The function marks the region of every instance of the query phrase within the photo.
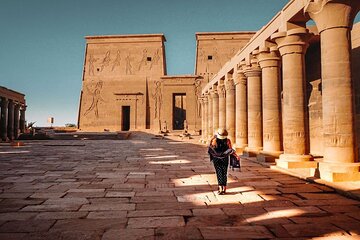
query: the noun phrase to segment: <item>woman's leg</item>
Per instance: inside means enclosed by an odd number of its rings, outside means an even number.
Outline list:
[[[227,177],[228,163],[229,165],[228,160],[223,160],[221,163],[221,178],[222,192],[225,193],[226,191],[227,181]]]
[[[218,193],[221,193],[223,190],[222,185],[223,187],[223,176],[222,178],[223,173],[222,160],[217,159],[213,159],[214,168],[216,173],[218,184]]]

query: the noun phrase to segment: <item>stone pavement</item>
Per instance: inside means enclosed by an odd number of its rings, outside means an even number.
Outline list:
[[[204,146],[175,139],[154,139],[151,134],[138,133],[129,140],[49,141],[39,141],[25,142],[25,146],[16,148],[0,144],[0,240],[18,239],[31,240],[38,239],[65,240],[92,239],[98,240],[145,239],[339,239],[360,239],[360,202],[342,196],[325,186],[309,183],[297,178],[283,174],[249,161],[242,161],[242,172],[230,172],[228,194],[220,196],[216,194],[217,187],[215,175]]]

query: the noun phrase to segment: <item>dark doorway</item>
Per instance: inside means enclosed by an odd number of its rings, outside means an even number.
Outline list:
[[[183,130],[184,128],[184,120],[186,120],[186,94],[182,93],[180,94],[173,94],[173,129],[176,130]]]
[[[122,129],[120,130],[124,131],[128,131],[130,128],[130,106],[122,106]]]

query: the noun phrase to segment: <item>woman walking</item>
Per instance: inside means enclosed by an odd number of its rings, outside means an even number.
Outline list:
[[[210,157],[210,161],[213,162],[217,177],[218,183],[218,194],[222,195],[226,193],[227,179],[227,171],[229,163],[229,155],[235,152],[232,148],[230,139],[227,139],[228,133],[226,129],[220,128],[216,131],[216,135],[211,139],[210,144],[208,150]]]

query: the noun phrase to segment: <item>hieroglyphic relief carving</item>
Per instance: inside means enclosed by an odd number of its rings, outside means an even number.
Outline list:
[[[97,82],[95,86],[95,88],[92,92],[87,86],[88,95],[91,95],[92,97],[92,102],[90,106],[85,112],[83,115],[85,116],[91,112],[93,110],[97,119],[99,116],[98,111],[98,107],[99,101],[105,102],[103,98],[101,96],[101,91],[103,84],[103,83],[101,80]]]
[[[196,79],[195,82],[195,95],[197,104],[196,107],[197,116],[200,117],[201,117],[201,104],[200,100],[201,96],[201,81],[200,79]]]
[[[107,51],[104,57],[101,62],[100,67],[100,72],[102,72],[106,66],[108,66],[111,60],[110,55],[110,51]]]
[[[234,47],[230,49],[232,50],[229,51],[229,53],[227,57],[228,59],[226,60],[230,60],[235,54],[236,52],[236,50]]]
[[[112,70],[110,71],[114,71],[114,69],[118,66],[120,66],[121,57],[120,54],[120,50],[117,50],[117,54],[112,66]]]
[[[217,48],[213,48],[213,59],[214,63],[219,65],[221,67],[222,65],[221,58],[220,58],[218,53]]]
[[[153,100],[154,98],[155,112],[155,118],[160,118],[160,113],[162,101],[161,83],[160,81],[154,81],[155,89],[154,88],[154,93],[152,95]]]
[[[199,52],[198,58],[200,63],[203,63],[205,60],[205,51],[201,48],[200,47],[198,52]]]
[[[130,54],[128,54],[125,59],[126,63],[126,74],[129,75],[127,74],[132,74],[132,68]]]
[[[114,93],[114,95],[118,96],[120,96],[115,99],[118,101],[136,101],[141,100],[141,104],[145,103],[144,102],[144,94],[140,92],[136,93]]]
[[[89,63],[89,75],[93,75],[93,76],[95,75],[94,70],[94,63],[96,63],[98,59],[99,58],[94,58],[92,53],[91,55],[90,53],[89,61],[88,59]]]
[[[144,48],[142,57],[139,63],[138,70],[140,71],[142,67],[147,65],[147,49],[145,49]]]
[[[162,49],[157,49],[152,60],[150,64],[150,70],[151,70],[153,65],[157,65],[160,59],[160,50]]]

